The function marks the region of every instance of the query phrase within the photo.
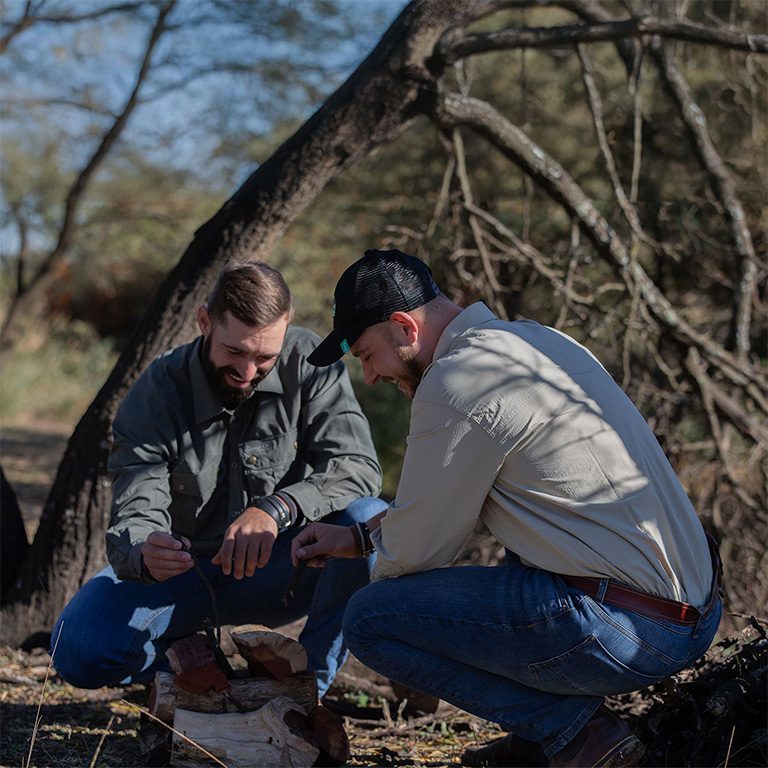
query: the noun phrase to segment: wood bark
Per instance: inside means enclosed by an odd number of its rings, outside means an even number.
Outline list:
[[[280,682],[267,678],[247,678],[230,680],[230,690],[219,692],[211,691],[201,694],[194,694],[179,687],[172,673],[158,672],[155,677],[149,708],[150,712],[165,723],[172,723],[175,709],[180,708],[210,713],[239,712],[238,705],[245,711],[256,710],[279,695],[294,701],[310,714],[317,705],[317,686],[315,673],[302,673],[291,676]]]
[[[0,547],[2,555],[0,562],[0,588],[2,592],[0,604],[4,604],[5,600],[4,595],[13,584],[29,545],[21,512],[15,492],[7,480],[3,470],[0,465]]]
[[[441,68],[431,57],[438,39],[450,28],[494,10],[499,3],[467,0],[417,0],[404,9],[361,65],[326,101],[321,108],[260,167],[206,224],[200,227],[175,268],[167,276],[107,380],[73,432],[43,512],[37,534],[20,572],[21,584],[2,613],[0,642],[15,646],[36,629],[50,627],[69,598],[104,562],[104,537],[110,501],[110,483],[106,468],[111,422],[121,398],[152,359],[187,337],[190,321],[221,268],[229,261],[267,259],[289,225],[335,175],[394,137],[424,108],[425,94],[434,91]]]
[[[768,35],[749,35],[726,29],[716,29],[689,21],[662,19],[648,16],[591,23],[542,28],[508,29],[490,33],[465,35],[455,40],[446,39],[438,52],[449,64],[470,55],[502,50],[532,48],[559,47],[581,43],[616,40],[651,34],[666,38],[709,44],[749,52],[768,53]]]

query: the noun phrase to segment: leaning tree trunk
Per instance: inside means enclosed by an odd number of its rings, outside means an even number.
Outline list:
[[[230,260],[267,259],[288,226],[338,172],[366,156],[373,148],[392,139],[421,109],[424,90],[434,90],[439,72],[430,71],[429,62],[436,43],[448,28],[489,12],[502,3],[491,0],[417,0],[406,7],[367,58],[321,108],[257,170],[211,220],[202,226],[162,286],[108,379],[77,426],[69,442],[41,518],[38,532],[21,568],[19,581],[1,615],[0,642],[17,646],[36,629],[49,628],[69,598],[105,562],[103,541],[110,501],[110,482],[106,470],[110,425],[121,398],[151,360],[183,337],[195,309],[203,300],[218,271]]]

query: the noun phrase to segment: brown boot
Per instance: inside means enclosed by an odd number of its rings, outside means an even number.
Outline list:
[[[548,766],[549,764],[544,751],[538,743],[528,741],[512,734],[508,734],[503,737],[495,739],[485,746],[474,748],[469,748],[463,753],[461,762],[463,766],[502,766],[506,768],[536,768]]]
[[[638,765],[645,751],[644,747],[622,719],[602,705],[575,738],[551,758],[549,765],[553,768],[625,768]]]

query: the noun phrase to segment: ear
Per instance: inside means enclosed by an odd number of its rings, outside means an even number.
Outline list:
[[[394,336],[395,341],[399,345],[413,345],[418,341],[420,330],[418,323],[408,312],[396,311],[390,315],[390,329]]]
[[[211,326],[211,319],[207,308],[205,305],[201,305],[198,310],[197,315],[198,326],[202,335],[206,337],[210,334]]]

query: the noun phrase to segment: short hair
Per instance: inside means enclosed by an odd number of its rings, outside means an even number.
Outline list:
[[[207,306],[209,316],[214,320],[221,320],[226,312],[230,312],[235,318],[249,326],[260,327],[271,325],[288,313],[289,321],[293,315],[293,305],[290,291],[280,272],[264,262],[253,261],[251,262],[230,264],[222,270],[208,299]]]

